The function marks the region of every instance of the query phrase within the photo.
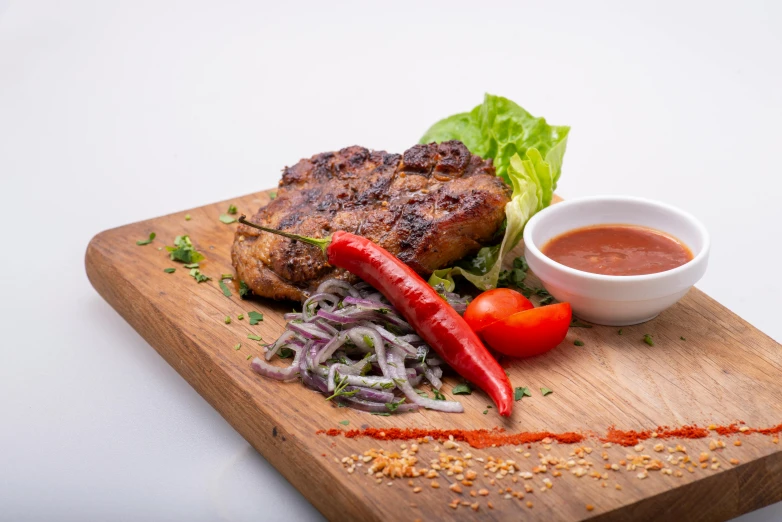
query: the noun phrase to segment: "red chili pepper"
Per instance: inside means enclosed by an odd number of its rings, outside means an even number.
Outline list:
[[[366,238],[342,231],[337,231],[329,238],[320,239],[301,236],[263,227],[249,222],[242,216],[239,222],[252,227],[317,246],[326,254],[329,263],[353,273],[380,291],[414,328],[421,337],[460,375],[486,392],[494,402],[500,415],[510,416],[513,405],[513,396],[511,384],[503,369],[488,351],[475,333],[458,313],[420,276],[389,252]]]

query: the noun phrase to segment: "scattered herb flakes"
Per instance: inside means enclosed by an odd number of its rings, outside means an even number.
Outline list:
[[[525,272],[529,271],[529,267],[524,256],[519,256],[513,260],[513,266],[515,269],[519,269]]]
[[[239,349],[240,351],[241,345],[242,347],[241,343],[237,343],[234,347],[234,350],[238,351]]]
[[[184,217],[184,218],[186,221],[190,221],[192,219],[190,214],[186,214]]]
[[[211,280],[211,277],[202,274],[198,268],[194,268],[190,270],[190,276],[192,276],[196,281],[198,283],[207,282],[205,281]]]
[[[236,219],[226,214],[220,214],[219,219],[222,223],[227,224],[231,224],[236,222]]]
[[[232,321],[230,316],[226,316],[224,321],[226,325],[227,324],[231,324]]]
[[[469,395],[472,393],[472,389],[470,385],[466,383],[462,383],[457,385],[452,388],[452,395]]]
[[[262,339],[261,337],[254,334],[248,334],[247,337],[248,339],[256,341],[262,341]]]
[[[219,286],[226,297],[230,297],[233,295],[232,294],[229,288],[222,280],[219,281]]]
[[[270,200],[272,200],[276,199],[277,195],[277,192],[270,192],[269,195]]]
[[[237,317],[238,320],[243,320],[244,318],[244,314],[239,314]]]
[[[221,274],[221,279],[224,280],[233,280],[234,277],[233,274],[228,273],[230,274]]]
[[[240,298],[244,299],[251,294],[251,291],[249,287],[245,282],[240,280],[239,283],[239,294]]]
[[[172,268],[174,267],[170,268],[165,268],[163,271],[170,274],[175,272],[176,270],[176,268]]]
[[[686,341],[686,338],[682,336],[680,336],[680,338],[682,341]]]
[[[386,403],[385,405],[387,409],[391,412],[392,412],[396,411],[401,403],[401,401],[399,402],[394,402]]]
[[[278,353],[279,358],[283,359],[292,358],[295,356],[295,352],[291,349],[287,348],[281,348],[279,352]]]
[[[418,395],[424,397],[424,398],[428,398],[429,397],[427,393],[425,391],[421,390],[415,390]]]
[[[371,415],[382,416],[390,416],[390,413],[386,412],[371,412]]]
[[[184,268],[189,269],[198,268],[200,267],[199,263],[190,263],[184,265]]]
[[[650,346],[654,346],[655,345],[651,335],[649,334],[644,334],[643,340],[646,344]]]
[[[263,314],[255,311],[251,311],[247,314],[249,319],[250,325],[255,325],[262,321],[263,321]]]
[[[487,409],[483,411],[484,416],[485,415],[488,414],[488,409]]]
[[[252,354],[249,354],[246,358],[246,360],[250,360],[252,358]]]
[[[152,243],[156,236],[156,232],[152,232],[151,234],[150,232],[148,239],[136,241],[136,245],[141,246],[147,245],[151,243]]]
[[[516,387],[514,390],[514,400],[517,401],[521,400],[524,396],[526,396],[531,397],[532,395],[529,388],[527,387]]]
[[[227,214],[233,215],[237,214],[238,211],[236,206],[234,204],[230,204],[227,211]]]
[[[554,297],[550,295],[547,296],[540,300],[540,306],[545,306],[550,304],[554,301]]]
[[[574,342],[574,345],[579,347],[584,346],[584,342],[581,340],[580,339],[576,339]]]
[[[338,423],[346,426],[350,424],[350,421],[348,420],[343,420]]]
[[[439,390],[435,389],[433,389],[433,392],[435,400],[445,401],[447,399],[446,398]]]
[[[617,333],[619,334],[617,335],[623,335],[623,329],[620,328]]]
[[[554,392],[550,389],[546,387],[541,387],[540,390],[543,396],[546,396],[553,393]]]
[[[200,253],[196,251],[188,235],[183,235],[175,237],[174,246],[166,246],[166,250],[170,253],[170,259],[176,261],[188,264],[202,261],[205,257]]]
[[[592,325],[581,321],[575,317],[573,317],[569,326],[572,327],[591,328],[594,326]]]

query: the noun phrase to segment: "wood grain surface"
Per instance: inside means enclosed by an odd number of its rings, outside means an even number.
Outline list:
[[[271,342],[284,330],[283,315],[293,304],[257,299],[241,300],[231,284],[232,297],[225,297],[217,282],[221,273],[233,273],[229,255],[235,226],[217,220],[231,202],[250,215],[269,201],[269,193],[259,193],[102,232],[91,241],[86,254],[86,270],[95,289],[234,427],[330,520],[441,520],[455,517],[480,520],[725,520],[782,499],[782,448],[771,435],[741,433],[698,440],[663,440],[665,447],[681,444],[695,463],[692,472],[666,461],[671,452],[654,452],[655,439],[646,440],[640,450],[615,445],[606,449],[598,438],[611,426],[636,430],[696,423],[703,426],[744,421],[747,426],[765,428],[782,423],[782,351],[780,345],[695,288],[681,302],[646,324],[619,329],[611,327],[572,328],[563,344],[551,353],[528,360],[503,361],[514,386],[529,386],[533,394],[516,403],[511,419],[500,418],[483,392],[457,397],[467,408],[463,415],[427,411],[384,417],[338,408],[298,383],[277,383],[252,373],[248,357],[262,354],[261,344],[246,338],[252,332]],[[575,476],[569,467],[556,476],[554,466],[526,481],[516,474],[498,479],[478,459],[513,459],[521,471],[531,471],[543,454],[566,460],[580,460],[574,445],[537,443],[522,447],[507,446],[477,450],[462,443],[458,452],[434,443],[420,444],[418,468],[427,468],[439,450],[453,455],[471,453],[478,480],[459,495],[448,488],[457,479],[440,472],[436,490],[427,478],[376,481],[359,466],[352,474],[337,460],[375,448],[400,451],[400,442],[316,435],[317,430],[359,428],[368,426],[455,429],[502,428],[512,433],[524,431],[580,431],[593,436],[577,446],[592,448],[584,458],[587,471],[608,477]],[[162,248],[181,234],[189,234],[196,248],[206,256],[200,271],[214,279],[200,284]],[[676,474],[653,470],[643,479],[636,477],[641,470],[606,470],[604,466],[641,453],[659,459]],[[251,310],[263,312],[265,319],[254,327],[236,317]],[[448,507],[455,497],[477,504],[477,512],[468,506]],[[499,488],[524,492],[524,499],[506,498]],[[714,439],[726,442],[726,448],[711,451],[708,444]],[[157,239],[147,246],[135,245],[154,231]],[[448,397],[456,379],[446,378],[443,390]],[[468,491],[486,488],[490,494],[471,497]],[[698,463],[701,452],[709,454],[705,469]],[[656,343],[650,347],[641,340],[647,332]],[[539,388],[548,387],[555,392],[543,398]],[[172,275],[162,271],[170,266],[178,269]]]

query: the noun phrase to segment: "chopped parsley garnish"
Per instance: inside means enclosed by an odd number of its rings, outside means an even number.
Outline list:
[[[248,334],[247,337],[248,339],[256,341],[262,341],[262,339],[261,337],[254,334]]]
[[[186,214],[184,217],[184,218],[186,221],[190,221],[192,219],[190,214]]]
[[[540,389],[543,396],[546,396],[553,393],[554,392],[550,389],[546,387],[541,387]]]
[[[230,316],[226,316],[224,321],[225,323],[226,324],[230,324],[232,321]]]
[[[238,351],[239,349],[240,351],[241,345],[242,347],[241,343],[237,343],[234,347],[234,350]]]
[[[370,348],[374,348],[374,343],[372,339],[369,335],[363,335],[363,339],[364,341]]]
[[[624,329],[620,328],[617,333],[619,334],[617,335],[623,335],[623,330]]]
[[[237,214],[238,211],[236,206],[234,204],[230,204],[228,209],[226,213],[232,215]]]
[[[252,354],[249,354],[246,358],[246,360],[248,360],[252,358]]]
[[[232,294],[229,288],[223,281],[224,280],[219,280],[219,285],[223,293],[226,297],[230,297],[233,295]]]
[[[226,214],[220,214],[219,219],[222,223],[227,224],[231,224],[236,222],[236,219]]]
[[[283,359],[292,358],[295,356],[295,352],[291,349],[287,348],[281,348],[278,353],[279,358]]]
[[[199,263],[189,263],[191,264],[186,264],[185,263],[184,268],[189,269],[198,268],[200,267]]]
[[[245,282],[240,280],[239,283],[239,294],[240,298],[244,299],[251,294],[251,291],[249,287]]]
[[[460,383],[452,388],[452,395],[469,395],[472,393],[472,389],[468,383]]]
[[[484,416],[485,415],[488,414],[488,409],[487,409],[483,411]]]
[[[324,400],[329,401],[334,398],[340,396],[349,397],[355,395],[360,390],[357,388],[348,392],[344,391],[348,384],[348,380],[346,375],[342,380],[338,380],[339,376],[335,376],[336,388],[334,394]]]
[[[347,426],[348,424],[349,426],[350,421],[348,420],[343,420],[339,422],[339,424]]]
[[[405,399],[403,397],[401,400],[396,402],[386,403],[385,405],[388,410],[392,412],[397,410],[399,406],[403,403]]]
[[[163,271],[170,274],[175,272],[176,270],[176,268],[165,268]]]
[[[418,395],[424,397],[424,398],[428,398],[428,394],[425,391],[421,390],[415,390]]]
[[[384,416],[389,416],[392,415],[388,412],[371,412],[371,415]]]
[[[225,280],[226,279],[233,280],[234,277],[232,273],[231,275],[230,273],[228,274],[221,274],[221,279]]]
[[[686,338],[682,336],[679,338],[683,341],[686,341]]]
[[[166,246],[166,250],[170,253],[170,259],[176,261],[188,264],[202,261],[205,257],[200,253],[195,250],[189,236],[184,235],[175,237],[174,246]]]
[[[654,346],[655,345],[651,335],[649,334],[644,334],[643,340],[646,344],[650,346]]]
[[[447,399],[446,398],[439,390],[435,389],[433,389],[433,393],[435,398],[435,400],[445,401]]]
[[[250,325],[255,325],[262,321],[263,321],[263,314],[255,311],[249,311],[248,314]]]
[[[270,200],[272,200],[276,199],[277,195],[277,192],[270,192],[269,194]]]
[[[244,315],[243,314],[239,314],[237,317],[238,320],[242,320],[244,319]]]
[[[554,297],[550,295],[549,295],[540,300],[540,306],[545,306],[552,303],[554,299]]]
[[[574,345],[577,346],[584,346],[584,342],[582,340],[578,339],[577,338],[574,342]]]
[[[148,239],[135,241],[138,246],[143,246],[152,243],[156,236],[156,232],[152,232],[151,234],[150,232]]]
[[[524,396],[532,397],[530,396],[532,396],[530,391],[528,387],[516,387],[514,390],[514,400],[517,401],[521,400]]]
[[[196,281],[198,283],[207,282],[205,281],[211,280],[211,277],[202,274],[198,268],[194,268],[190,270],[190,276],[192,276]]]

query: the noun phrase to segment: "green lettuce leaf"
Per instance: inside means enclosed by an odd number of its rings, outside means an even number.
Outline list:
[[[544,118],[534,117],[518,105],[506,98],[485,94],[484,103],[474,108],[471,112],[454,115],[438,122],[425,133],[420,142],[425,143],[459,140],[463,142],[471,152],[487,159],[492,158],[498,176],[502,177],[513,189],[511,201],[505,206],[507,224],[501,244],[483,248],[473,257],[460,261],[457,267],[438,270],[429,281],[433,285],[446,281],[451,282],[454,275],[462,275],[477,287],[486,290],[496,286],[504,256],[518,244],[522,237],[524,225],[537,212],[550,204],[561,172],[563,157],[566,149],[569,127],[548,125]]]

